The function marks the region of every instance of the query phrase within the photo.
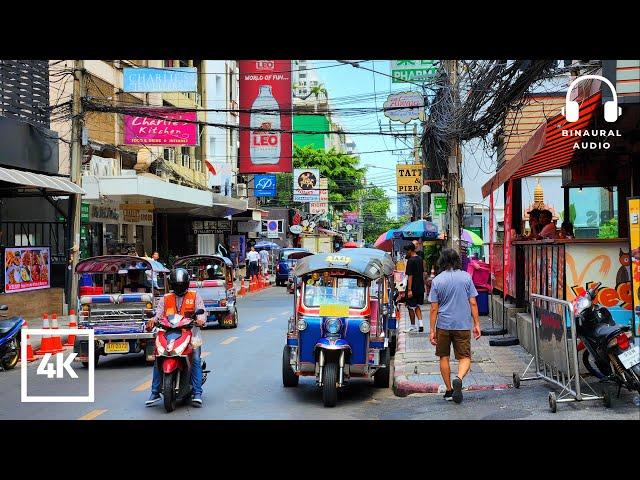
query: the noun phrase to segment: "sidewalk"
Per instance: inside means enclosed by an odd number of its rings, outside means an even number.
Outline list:
[[[401,306],[401,317],[398,323],[398,340],[394,363],[393,391],[397,396],[404,397],[413,393],[444,393],[445,387],[439,369],[439,358],[435,356],[435,347],[429,342],[429,304],[422,307],[425,331],[421,333],[405,333],[404,331],[410,324],[408,312],[405,306]],[[471,370],[464,379],[463,390],[469,391],[478,390],[499,390],[512,388],[512,372],[523,372],[531,357],[521,346],[497,347],[489,347],[490,336],[483,336],[477,342],[473,337],[471,341],[472,353],[472,361]],[[458,362],[454,358],[452,347],[451,363],[452,377],[456,376]],[[481,328],[490,327],[490,318],[480,316]]]

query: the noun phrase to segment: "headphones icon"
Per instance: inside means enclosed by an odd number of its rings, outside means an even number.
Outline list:
[[[566,95],[565,102],[566,108],[562,107],[562,113],[568,122],[575,122],[579,120],[579,106],[578,102],[570,100],[570,95],[574,87],[580,82],[587,79],[597,79],[607,84],[612,92],[614,100],[605,102],[604,109],[604,115],[605,121],[612,123],[616,121],[622,113],[622,109],[618,105],[617,93],[612,83],[607,78],[597,75],[585,75],[575,79],[570,85]]]

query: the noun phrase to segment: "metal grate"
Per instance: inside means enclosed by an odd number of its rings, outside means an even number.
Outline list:
[[[50,124],[49,109],[49,73],[47,60],[8,60],[0,59],[0,115],[28,123],[49,128]]]
[[[4,235],[3,239],[6,247],[38,246],[49,246],[51,249],[51,264],[64,264],[68,263],[67,240],[65,233],[65,222],[0,222],[0,228]]]

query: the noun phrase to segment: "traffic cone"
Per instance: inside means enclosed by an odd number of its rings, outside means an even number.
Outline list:
[[[27,334],[27,357],[26,361],[29,362],[36,360],[31,343],[30,342],[30,335]],[[28,323],[26,319],[25,320],[25,324],[24,322],[23,328],[28,328]]]
[[[243,277],[241,280],[241,286],[240,290],[238,294],[238,296],[244,296],[246,293],[245,282]]]
[[[49,353],[58,353],[64,351],[64,347],[62,345],[60,336],[49,335],[42,338],[40,349],[35,353],[38,355]],[[44,313],[43,320],[43,329],[50,329],[48,315]],[[59,328],[58,327],[57,320],[57,315],[52,313],[52,319],[51,319],[55,329]]]
[[[64,351],[65,350],[62,344],[62,340],[60,335],[55,335],[51,338],[53,338],[53,342],[54,348],[60,352]],[[56,312],[51,315],[52,323],[51,328],[55,330],[59,329],[58,321]]]
[[[69,313],[69,328],[77,328],[78,326],[77,321],[77,317],[75,313],[75,310],[71,309]],[[73,346],[75,342],[75,335],[69,335],[66,342],[63,346]]]
[[[250,278],[249,287],[249,292],[255,292],[256,288],[255,276],[251,276]]]

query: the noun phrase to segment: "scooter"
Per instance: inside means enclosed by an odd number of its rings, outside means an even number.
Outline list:
[[[160,328],[156,336],[156,361],[162,377],[162,392],[166,411],[171,412],[175,409],[177,403],[185,403],[190,400],[192,392],[191,381],[191,374],[193,351],[191,344],[192,332],[196,316],[204,314],[204,310],[199,309],[190,316],[184,316],[177,314],[165,317],[156,322]],[[207,375],[206,362],[202,362],[203,373],[202,384],[206,382]]]
[[[578,348],[584,350],[582,359],[585,367],[591,374],[602,381],[611,381],[616,383],[618,387],[617,395],[619,398],[622,387],[640,392],[640,346],[634,344],[630,327],[616,324],[607,308],[593,303],[601,283],[599,282],[585,293],[574,300],[573,304],[576,317],[577,334],[582,343]]]
[[[23,318],[15,316],[9,318],[4,314],[0,314],[0,367],[5,370],[9,370],[15,368],[19,360],[21,351],[20,346],[20,330],[24,323]],[[4,312],[8,310],[7,305],[0,305],[0,311]]]

